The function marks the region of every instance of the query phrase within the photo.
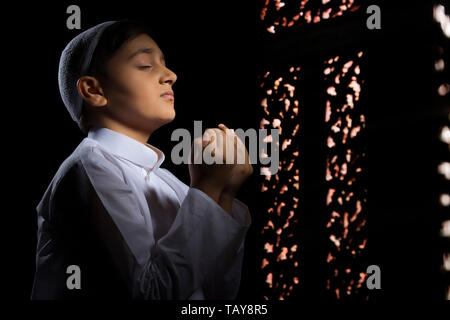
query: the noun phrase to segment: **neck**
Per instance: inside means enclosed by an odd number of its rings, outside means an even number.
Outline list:
[[[102,127],[115,131],[125,135],[143,144],[146,144],[150,137],[152,133],[152,131],[147,130],[143,130],[139,128],[132,128],[123,124],[112,121],[103,121],[100,123],[94,125]]]

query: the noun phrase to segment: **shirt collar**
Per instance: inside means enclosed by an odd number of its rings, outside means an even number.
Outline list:
[[[93,126],[89,129],[88,138],[95,140],[112,153],[120,157],[130,161],[143,168],[148,172],[155,170],[160,167],[165,158],[165,156],[163,152],[157,148],[147,143],[144,144],[126,135],[110,129],[102,127]]]

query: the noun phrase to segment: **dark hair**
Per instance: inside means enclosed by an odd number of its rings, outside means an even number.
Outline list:
[[[146,34],[155,39],[153,31],[150,27],[142,22],[130,20],[121,20],[114,23],[105,29],[95,49],[86,75],[97,77],[101,76],[106,77],[108,76],[106,70],[106,63],[126,41],[131,40],[142,34]],[[85,101],[83,101],[81,117],[79,127],[84,134],[88,133],[89,128],[87,124],[87,117]]]

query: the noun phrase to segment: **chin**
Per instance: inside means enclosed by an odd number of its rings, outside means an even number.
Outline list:
[[[171,122],[175,119],[175,115],[176,115],[175,111],[172,109],[173,110],[169,112],[164,114],[159,117],[157,118],[159,119],[154,119],[154,121],[159,123],[159,126],[162,126]]]
[[[171,122],[175,119],[176,113],[174,109],[172,109],[169,115],[165,118],[166,122],[166,123],[170,123]]]

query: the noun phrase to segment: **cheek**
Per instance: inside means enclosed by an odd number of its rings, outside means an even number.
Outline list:
[[[148,75],[136,73],[129,73],[121,77],[119,77],[125,81],[119,81],[113,90],[113,95],[115,98],[115,102],[121,105],[127,105],[132,108],[137,109],[141,109],[141,111],[145,111],[153,104],[157,103],[159,95],[153,80]]]
[[[152,79],[142,77],[136,81],[135,84],[132,89],[134,94],[141,103],[150,103],[156,99],[158,95],[157,89]]]
[[[146,80],[142,80],[137,83],[132,89],[134,98],[134,103],[135,107],[139,109],[143,113],[148,114],[157,111],[161,98],[159,97],[159,93],[155,85],[152,85],[152,82],[147,79]]]

